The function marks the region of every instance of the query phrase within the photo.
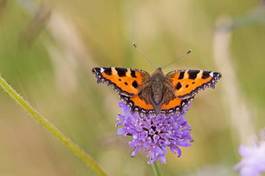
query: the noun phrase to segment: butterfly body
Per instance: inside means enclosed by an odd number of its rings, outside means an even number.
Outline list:
[[[145,113],[155,112],[157,114],[161,112],[164,113],[172,113],[181,111],[184,106],[187,106],[197,93],[198,91],[207,87],[214,87],[217,80],[221,79],[221,74],[217,72],[213,72],[200,70],[178,70],[170,72],[165,75],[161,68],[157,68],[152,75],[142,70],[125,68],[111,67],[96,67],[91,70],[96,76],[98,82],[105,82],[113,86],[115,90],[117,90],[122,100],[123,100],[131,107],[133,111],[139,111]]]
[[[140,97],[148,103],[152,105],[156,113],[159,113],[160,111],[161,105],[165,103],[168,103],[170,100],[175,98],[173,91],[174,90],[169,81],[167,77],[165,77],[164,73],[163,73],[161,68],[159,68],[148,78],[150,79],[145,80],[144,85],[139,91],[139,97]]]

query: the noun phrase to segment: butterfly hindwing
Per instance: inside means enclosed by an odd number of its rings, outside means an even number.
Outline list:
[[[203,89],[207,87],[212,87],[214,88],[217,81],[221,78],[221,74],[217,72],[206,71],[202,70],[179,70],[168,73],[166,76],[170,81],[175,91],[175,96],[180,97],[178,98],[184,99],[192,97],[201,89]]]
[[[154,110],[153,106],[149,103],[147,102],[139,96],[137,95],[135,95],[131,97],[129,97],[121,95],[121,99],[125,101],[126,104],[130,106],[130,108],[134,111],[144,112],[145,113],[154,112]]]
[[[109,84],[114,86],[115,90],[116,90],[122,95],[128,96],[132,96],[137,94],[139,89],[138,89],[143,83],[145,78],[150,76],[148,73],[141,70],[131,69],[127,68],[111,67],[96,67],[92,69],[92,72],[96,75],[98,82],[105,82]]]
[[[161,105],[161,111],[163,111],[167,113],[176,112],[182,111],[183,109],[183,107],[188,106],[191,102],[193,98],[193,97],[188,98],[186,99],[182,99],[177,97],[173,99],[166,103]]]
[[[137,95],[130,97],[122,96],[121,94],[121,99],[123,99],[127,105],[129,105],[132,109],[134,111],[138,111],[144,113],[153,113],[155,112],[154,108],[151,104],[147,102],[139,96]],[[177,97],[171,100],[167,103],[161,105],[161,112],[164,113],[173,113],[182,111],[182,110],[184,106],[188,106],[193,98],[183,99]]]

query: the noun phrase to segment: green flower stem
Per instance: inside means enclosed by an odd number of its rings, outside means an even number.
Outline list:
[[[151,165],[154,175],[155,176],[161,176],[159,168],[156,162],[155,163]]]
[[[92,157],[83,150],[76,144],[70,139],[67,137],[58,129],[43,116],[38,112],[26,101],[0,76],[0,85],[8,95],[12,98],[22,107],[29,113],[31,118],[38,122],[42,127],[46,129],[55,137],[64,144],[65,147],[77,157],[82,161],[84,162],[86,166],[96,173],[99,176],[108,176]]]

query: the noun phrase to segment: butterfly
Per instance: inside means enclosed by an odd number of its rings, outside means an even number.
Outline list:
[[[113,86],[120,96],[120,97],[126,104],[130,106],[132,111],[136,111],[144,113],[176,113],[181,111],[183,107],[188,106],[194,97],[199,91],[208,87],[214,88],[216,83],[221,77],[221,73],[217,72],[201,70],[177,70],[164,74],[161,68],[157,68],[151,75],[147,72],[139,69],[135,69],[115,67],[96,67],[91,70],[95,74],[98,83],[106,83],[109,85]]]

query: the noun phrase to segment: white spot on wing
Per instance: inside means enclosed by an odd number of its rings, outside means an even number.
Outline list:
[[[117,75],[117,71],[116,71],[115,67],[111,67],[112,73],[113,75]]]
[[[125,75],[130,77],[131,75],[131,70],[132,69],[128,68],[126,73],[127,74]]]
[[[187,69],[184,73],[184,75],[183,79],[188,79],[189,77],[188,71]]]
[[[202,76],[203,70],[200,70],[199,73],[198,73],[196,78],[201,78]]]

